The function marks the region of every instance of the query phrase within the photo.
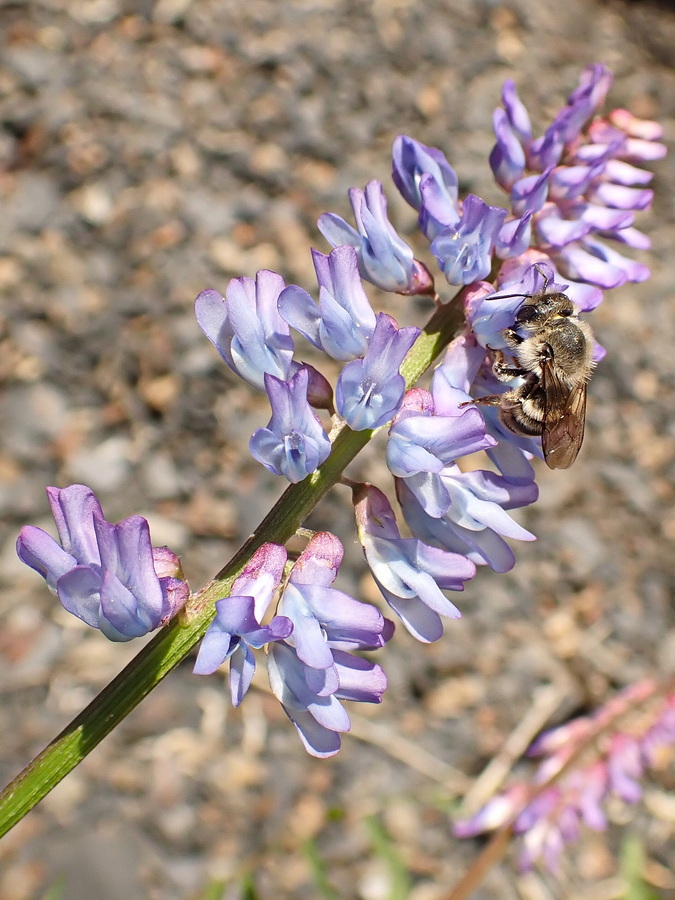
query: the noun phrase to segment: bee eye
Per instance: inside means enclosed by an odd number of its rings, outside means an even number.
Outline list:
[[[533,319],[536,315],[536,311],[534,307],[527,305],[523,305],[517,312],[514,320],[518,323],[522,323],[527,322]]]
[[[573,309],[570,309],[564,308],[560,310],[559,315],[562,317],[568,317],[573,315]]]

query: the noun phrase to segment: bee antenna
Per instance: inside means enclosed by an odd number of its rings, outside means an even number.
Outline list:
[[[549,285],[551,282],[551,277],[547,276],[539,264],[535,264],[535,268],[539,274],[544,278],[544,284],[541,293],[546,293]]]
[[[532,297],[533,295],[532,293],[528,293],[518,292],[520,293],[508,294],[501,294],[498,296],[486,298],[489,300],[499,300],[513,298],[521,298],[521,297],[526,299]]]

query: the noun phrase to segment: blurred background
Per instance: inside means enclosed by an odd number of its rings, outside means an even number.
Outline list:
[[[314,292],[310,246],[328,250],[314,223],[324,210],[351,217],[346,191],[376,177],[384,182],[396,226],[413,240],[415,216],[397,197],[389,179],[391,142],[401,132],[443,149],[459,174],[461,190],[502,203],[488,167],[492,116],[504,78],[514,78],[539,133],[576,84],[581,67],[600,60],[616,74],[609,103],[662,122],[671,135],[675,104],[675,15],[672,6],[590,0],[296,0],[46,0],[29,3],[0,1],[0,642],[0,775],[7,782],[123,667],[140,646],[114,645],[63,612],[37,576],[17,562],[13,545],[22,523],[52,528],[44,487],[83,481],[96,491],[110,520],[141,512],[150,519],[153,541],[179,551],[194,589],[213,575],[255,526],[284,487],[247,456],[248,436],[269,419],[267,405],[226,369],[193,320],[193,297],[207,286],[224,291],[229,278],[269,267]],[[611,291],[591,322],[608,353],[591,384],[586,443],[572,471],[539,470],[540,501],[518,517],[540,540],[516,548],[518,564],[506,577],[482,571],[457,600],[464,614],[435,646],[419,646],[401,629],[381,657],[391,685],[380,708],[354,711],[354,732],[330,761],[308,759],[281,708],[262,691],[252,691],[239,712],[231,710],[222,677],[197,678],[187,660],[107,740],[1,843],[0,896],[5,900],[125,900],[223,897],[440,900],[476,856],[480,843],[452,838],[451,817],[477,777],[516,728],[523,736],[590,710],[636,678],[675,669],[673,590],[675,578],[675,300],[670,260],[675,237],[672,157],[654,165],[655,209],[637,223],[652,236],[651,281]],[[643,875],[658,897],[675,897],[675,799],[665,776],[651,783],[638,810],[615,809],[609,834],[590,834],[566,857],[560,876],[518,875],[513,854],[490,873],[476,898],[628,898],[619,870],[627,834],[635,835],[646,857]],[[348,550],[338,587],[378,602],[354,539],[349,492],[335,488],[310,523],[340,534]],[[425,303],[397,298],[386,305],[405,324],[427,320]],[[354,467],[357,474],[388,485],[378,444]]]

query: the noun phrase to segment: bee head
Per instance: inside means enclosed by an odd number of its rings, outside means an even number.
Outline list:
[[[515,325],[523,325],[531,327],[540,327],[555,318],[568,317],[575,315],[577,309],[567,295],[561,292],[550,292],[550,293],[534,295],[526,298],[525,301],[515,314]]]

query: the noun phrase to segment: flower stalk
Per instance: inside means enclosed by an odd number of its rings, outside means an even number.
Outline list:
[[[215,602],[230,593],[231,586],[255,551],[267,542],[284,543],[295,534],[315,506],[340,479],[345,468],[372,438],[374,430],[355,432],[344,425],[333,441],[330,455],[316,471],[299,483],[290,485],[252,535],[212,581],[188,601],[180,616],[174,618],[66,728],[0,793],[0,837],[4,835],[32,809],[71,771],[187,656],[202,638],[215,614]],[[412,386],[438,356],[460,327],[463,317],[461,304],[458,299],[437,308],[408,354],[401,368],[407,387]]]

